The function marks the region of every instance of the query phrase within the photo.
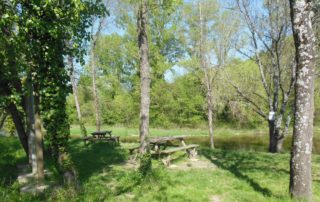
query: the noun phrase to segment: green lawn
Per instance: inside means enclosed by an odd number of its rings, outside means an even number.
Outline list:
[[[150,135],[153,136],[201,136],[208,135],[208,130],[206,129],[191,129],[185,128],[171,129],[151,128],[150,131]],[[267,132],[267,128],[255,129],[234,129],[222,127],[220,127],[214,130],[215,137],[216,136],[222,136],[245,135],[257,135],[266,134]],[[106,126],[106,125],[101,127],[101,130],[112,130],[113,135],[124,136],[138,136],[139,134],[139,128],[131,128],[111,126]],[[80,137],[80,127],[77,125],[72,125],[71,128],[71,136],[76,137]],[[88,134],[95,131],[95,126],[89,125],[91,126],[86,126],[88,133]]]
[[[25,195],[19,194],[17,185],[14,181],[16,177],[16,164],[25,161],[23,152],[16,138],[10,138],[0,137],[1,160],[0,165],[0,176],[2,183],[0,187],[0,195],[3,201],[116,201],[211,201],[250,201],[254,202],[259,201],[290,201],[288,194],[289,170],[289,154],[270,154],[262,152],[233,151],[221,150],[210,150],[205,147],[200,148],[199,161],[193,164],[205,163],[210,167],[193,167],[187,158],[183,157],[174,162],[174,168],[164,168],[157,160],[153,161],[154,173],[146,179],[141,179],[135,169],[125,164],[128,154],[127,147],[131,147],[133,143],[124,143],[119,147],[113,147],[105,143],[98,143],[85,147],[80,139],[71,139],[70,151],[78,172],[80,187],[77,192],[72,188],[61,187],[53,189],[39,196]],[[320,155],[313,155],[313,178],[314,200],[320,202]],[[52,170],[53,166],[49,163],[48,169]]]

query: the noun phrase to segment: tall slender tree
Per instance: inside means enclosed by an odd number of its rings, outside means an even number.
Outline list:
[[[99,19],[98,23],[98,27],[96,32],[92,36],[90,54],[91,59],[90,63],[92,74],[92,90],[94,102],[95,115],[96,129],[98,131],[100,131],[101,127],[101,111],[98,93],[97,86],[97,74],[96,59],[95,55],[94,50],[96,47],[97,41],[101,33],[103,27],[104,21],[104,19]],[[93,30],[94,24],[93,22],[92,29],[92,33],[94,32]]]
[[[233,18],[232,17],[230,12],[223,9],[217,1],[199,0],[196,6],[194,2],[186,5],[185,11],[187,18],[189,32],[188,33],[190,39],[190,45],[194,47],[190,54],[199,64],[183,65],[186,66],[192,66],[192,69],[200,72],[202,82],[205,90],[206,98],[207,112],[208,128],[210,139],[210,147],[214,149],[214,137],[213,124],[215,100],[214,94],[214,90],[218,88],[218,86],[214,86],[214,82],[219,79],[219,70],[225,66],[229,57],[232,47],[231,45],[236,37],[238,28],[238,20]]]
[[[68,56],[68,64],[70,68],[70,79],[72,86],[72,90],[75,102],[76,109],[77,113],[78,120],[82,136],[85,137],[87,136],[87,131],[83,121],[81,111],[78,95],[78,90],[76,80],[76,73],[75,73],[73,57],[72,56]]]
[[[145,153],[147,149],[148,145],[147,139],[149,135],[149,121],[150,99],[150,87],[151,79],[150,75],[149,52],[148,37],[147,33],[148,19],[148,0],[140,0],[139,5],[137,19],[138,43],[140,58],[140,150],[139,148],[140,153]]]
[[[314,98],[314,85],[316,66],[316,50],[315,35],[313,30],[312,21],[314,4],[312,0],[290,0],[291,19],[293,26],[293,32],[296,50],[296,60],[297,64],[296,75],[297,80],[295,86],[295,107],[294,126],[292,146],[290,166],[290,193],[292,197],[299,199],[312,200],[312,182],[311,163],[313,139]]]

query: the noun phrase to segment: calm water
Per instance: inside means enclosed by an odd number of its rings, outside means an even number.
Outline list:
[[[215,147],[220,149],[233,150],[259,151],[268,151],[268,136],[259,134],[260,135],[243,135],[223,137],[215,137]],[[209,136],[187,136],[185,139],[188,144],[198,144],[202,146],[209,146]],[[320,154],[320,139],[317,135],[314,139],[313,149],[313,153]],[[290,152],[292,138],[289,135],[285,140],[283,149],[284,148],[283,152]],[[138,142],[138,136],[128,136],[126,137],[121,137],[121,142]]]

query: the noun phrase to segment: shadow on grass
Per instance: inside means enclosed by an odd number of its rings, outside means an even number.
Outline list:
[[[83,141],[78,139],[76,141],[75,139],[70,141],[70,150],[71,156],[76,166],[76,168],[79,174],[79,178],[81,183],[86,182],[91,176],[109,171],[114,163],[115,164],[123,163],[126,159],[127,152],[123,148],[116,146],[103,142],[98,142],[94,143],[84,146]]]
[[[250,158],[249,159],[247,155],[242,155],[239,153],[223,151],[221,150],[217,152],[209,149],[202,149],[200,153],[204,156],[217,166],[225,170],[227,170],[231,173],[237,178],[246,182],[256,191],[266,196],[271,197],[272,193],[269,189],[261,187],[256,181],[245,174],[241,171],[247,171],[251,169],[260,170],[264,172],[266,168],[260,167],[260,168],[254,163],[253,162],[258,159],[251,159],[255,157],[250,156]]]
[[[18,173],[17,164],[27,163],[27,159],[23,149],[22,148],[20,143],[17,139],[16,137],[0,137],[0,182],[5,185],[7,185],[11,184],[17,179]]]

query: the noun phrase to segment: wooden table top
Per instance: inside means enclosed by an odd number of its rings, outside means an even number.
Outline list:
[[[149,143],[154,144],[160,143],[164,143],[168,141],[172,141],[177,140],[181,141],[184,140],[184,136],[169,136],[165,137],[159,137],[151,138],[149,141]]]

